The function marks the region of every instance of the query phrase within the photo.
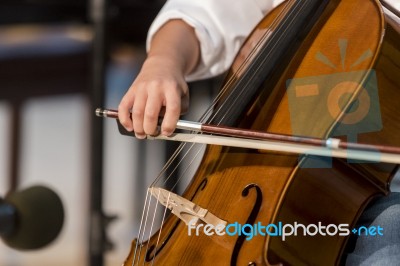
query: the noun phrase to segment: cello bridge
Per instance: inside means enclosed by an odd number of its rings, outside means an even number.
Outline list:
[[[187,225],[192,224],[197,224],[201,223],[210,224],[214,226],[220,225],[226,226],[227,222],[219,218],[207,210],[184,198],[174,193],[164,189],[155,187],[149,187],[148,190],[152,196],[156,198],[160,203],[171,211],[175,215]]]

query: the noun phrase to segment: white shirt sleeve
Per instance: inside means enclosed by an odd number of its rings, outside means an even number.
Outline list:
[[[151,43],[152,37],[163,24],[172,19],[181,19],[194,28],[200,44],[201,54],[201,60],[198,66],[191,74],[186,77],[187,81],[202,79],[218,75],[227,70],[230,66],[236,54],[244,41],[251,31],[264,16],[269,11],[283,0],[180,0],[168,0],[150,27],[147,40],[147,49],[149,49]]]

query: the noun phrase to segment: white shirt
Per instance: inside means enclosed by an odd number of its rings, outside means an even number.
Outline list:
[[[187,81],[202,79],[218,75],[224,72],[230,67],[235,56],[242,44],[246,38],[257,24],[271,9],[283,1],[281,0],[176,0],[168,0],[159,13],[153,22],[149,30],[147,41],[147,50],[150,46],[152,37],[161,26],[169,20],[174,19],[181,19],[194,28],[200,44],[201,54],[201,60],[197,68],[191,74],[186,77]]]

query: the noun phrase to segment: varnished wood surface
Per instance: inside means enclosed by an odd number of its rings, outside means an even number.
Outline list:
[[[229,223],[261,223],[265,225],[278,222],[289,223],[297,222],[307,224],[313,223],[334,224],[348,223],[353,226],[367,203],[374,197],[388,192],[388,185],[396,168],[394,165],[372,164],[350,164],[342,160],[332,160],[332,167],[318,169],[301,167],[309,160],[293,155],[215,146],[209,146],[201,164],[183,196]],[[238,126],[276,133],[293,134],[286,84],[289,79],[316,77],[323,84],[330,75],[346,73],[345,77],[359,83],[342,101],[342,112],[333,117],[327,110],[329,103],[316,99],[309,103],[310,108],[305,108],[297,118],[305,130],[303,135],[325,138],[333,134],[337,124],[346,117],[346,111],[361,92],[365,76],[358,74],[358,70],[374,70],[377,76],[382,127],[379,131],[359,134],[359,140],[366,143],[400,145],[400,110],[396,104],[400,96],[400,49],[399,34],[385,23],[378,1],[347,0],[343,1],[332,1],[309,34],[302,39],[295,53],[285,67],[280,67],[280,72],[265,82],[263,91],[246,110]],[[226,237],[188,236],[187,227],[172,215],[165,222],[159,239],[158,252],[153,249],[140,252],[138,265],[240,265],[271,265],[281,263],[285,265],[334,265],[339,263],[347,238],[338,236],[326,237],[292,237],[284,241],[277,237],[256,236],[250,241],[240,243],[239,237]],[[281,5],[263,20],[246,42],[227,79],[239,80],[246,69],[236,72],[251,48],[265,31],[274,27],[273,22],[285,5]],[[348,67],[366,50],[371,50],[373,55],[353,68]],[[348,40],[344,65],[339,49],[338,40]],[[315,59],[318,53],[322,53],[338,67],[334,68]],[[124,265],[132,265],[135,243]],[[157,242],[157,237],[153,237],[143,246],[151,246]],[[146,262],[146,257],[151,258],[156,254],[153,260]]]

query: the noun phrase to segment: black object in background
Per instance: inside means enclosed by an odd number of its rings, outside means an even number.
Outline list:
[[[43,186],[34,186],[23,190],[10,193],[4,199],[0,198],[0,235],[5,244],[15,249],[22,250],[30,250],[42,248],[52,242],[59,234],[62,228],[64,219],[64,210],[62,202],[58,195],[50,189]]]

